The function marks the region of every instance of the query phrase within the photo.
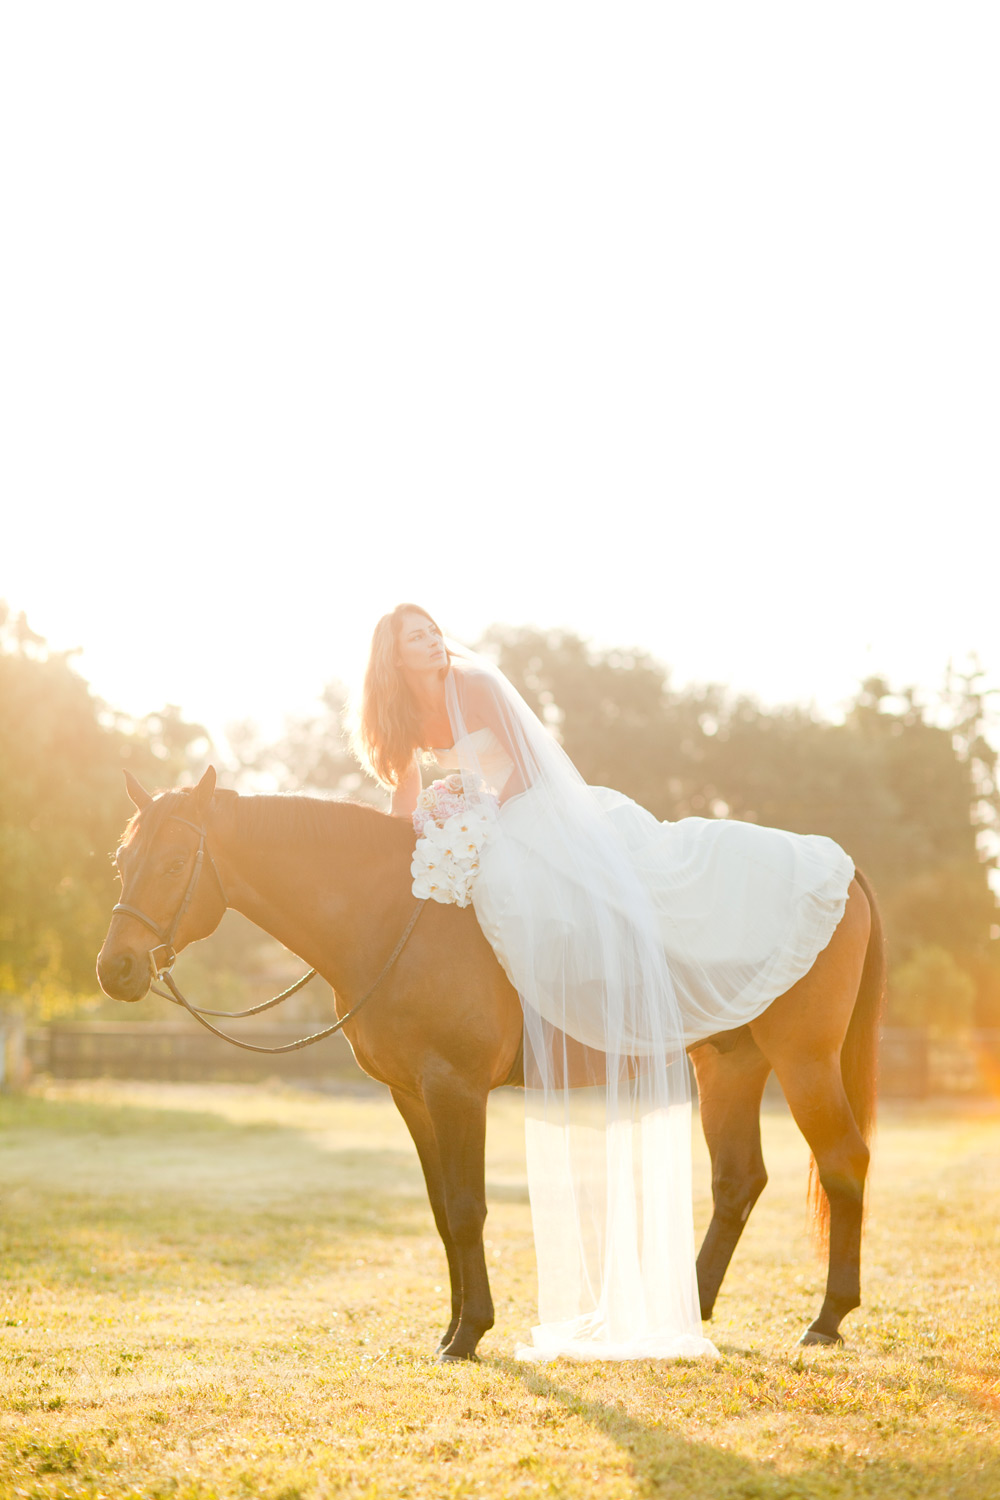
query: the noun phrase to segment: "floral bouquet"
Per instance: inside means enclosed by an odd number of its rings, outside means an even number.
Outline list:
[[[470,803],[460,774],[453,773],[420,792],[412,823],[418,835],[411,866],[414,896],[420,899],[430,898],[445,904],[469,905],[473,885],[479,870],[481,850],[499,807],[498,798],[484,790]]]

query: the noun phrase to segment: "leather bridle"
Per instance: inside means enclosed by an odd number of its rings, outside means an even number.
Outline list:
[[[158,937],[159,943],[147,952],[154,981],[161,981],[167,986],[166,990],[151,986],[153,993],[183,1008],[197,1021],[214,1035],[242,1049],[260,1053],[278,1054],[297,1050],[339,1032],[362,1008],[392,968],[406,944],[426,903],[424,899],[419,899],[397,944],[372,984],[357,1002],[335,1024],[292,1043],[273,1047],[265,1047],[245,1042],[222,1031],[207,1020],[207,1016],[241,1019],[265,1012],[302,989],[318,972],[312,969],[280,994],[264,1002],[239,1012],[220,1011],[194,1006],[178,988],[170,972],[176,957],[173,942],[181,922],[192,902],[207,855],[224,904],[228,910],[228,902],[218,869],[207,845],[207,829],[177,814],[170,814],[167,819],[185,824],[199,835],[199,843],[190,877],[180,904],[169,924],[161,925],[135,906],[124,901],[115,904],[112,914],[125,914],[137,919]],[[154,955],[162,952],[166,955],[161,963]]]
[[[215,876],[224,905],[228,908],[225,892],[215,861],[206,846],[207,832],[205,827],[176,814],[170,814],[168,820],[179,822],[192,829],[199,835],[199,843],[190,877],[180,904],[169,924],[161,925],[135,906],[123,901],[114,906],[112,914],[126,914],[138,919],[158,937],[159,943],[147,951],[154,981],[162,980],[174,963],[176,955],[172,945],[179,927],[192,902],[201,874],[206,854]],[[154,956],[162,950],[166,955],[162,963]]]

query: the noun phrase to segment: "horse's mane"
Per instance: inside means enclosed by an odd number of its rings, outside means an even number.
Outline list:
[[[236,836],[265,841],[287,837],[310,841],[325,841],[337,835],[371,840],[398,822],[370,804],[354,800],[323,798],[296,793],[241,795],[231,791],[216,792],[216,798],[231,819]],[[189,789],[159,792],[146,808],[134,814],[125,828],[122,841],[127,846],[141,838],[145,840],[154,837],[164,823],[174,816],[192,819]]]
[[[264,840],[292,836],[298,839],[327,840],[335,834],[373,838],[397,821],[370,804],[354,800],[323,798],[296,793],[234,796],[227,808],[237,835]]]

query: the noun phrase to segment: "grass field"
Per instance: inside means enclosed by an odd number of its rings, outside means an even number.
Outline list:
[[[875,1158],[862,1310],[846,1320],[846,1350],[798,1350],[795,1341],[820,1304],[823,1275],[804,1233],[805,1147],[782,1110],[765,1114],[765,1151],[772,1176],[722,1291],[712,1333],[723,1355],[717,1363],[520,1366],[511,1355],[533,1320],[534,1279],[518,1095],[506,1091],[494,1099],[490,1126],[488,1251],[498,1318],[477,1367],[437,1367],[430,1356],[448,1310],[445,1270],[412,1146],[385,1094],[334,1097],[247,1086],[211,1087],[99,1084],[51,1086],[26,1097],[0,1099],[0,1197],[3,1253],[0,1496],[290,1500],[300,1497],[601,1496],[742,1497],[939,1497],[997,1500],[1000,1482],[1000,1107],[884,1109]],[[708,1165],[700,1147],[696,1167],[699,1231],[708,1215]]]

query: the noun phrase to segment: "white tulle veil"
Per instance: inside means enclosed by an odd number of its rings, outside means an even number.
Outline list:
[[[521,1357],[656,1358],[715,1353],[702,1334],[695,1278],[690,1155],[691,1107],[682,1022],[649,895],[595,790],[588,787],[556,741],[493,663],[449,642],[452,660],[445,687],[457,763],[469,798],[485,787],[499,793],[500,805],[486,843],[473,898],[479,920],[523,1002],[527,1161],[539,1280],[539,1324]]]

